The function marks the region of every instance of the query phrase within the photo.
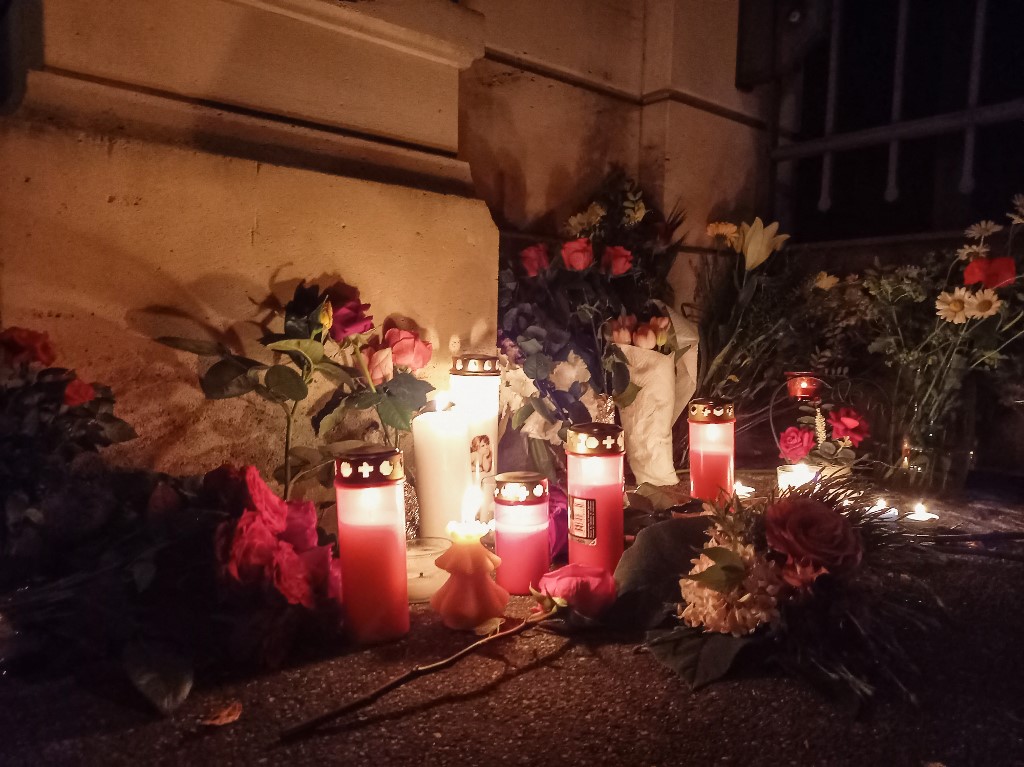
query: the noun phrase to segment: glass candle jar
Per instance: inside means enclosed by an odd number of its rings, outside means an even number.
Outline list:
[[[569,562],[601,567],[613,574],[624,549],[624,507],[623,500],[624,478],[623,470],[624,444],[622,428],[611,424],[587,423],[568,428],[565,447],[567,453]]]
[[[410,604],[426,603],[447,579],[449,574],[436,566],[436,561],[451,545],[449,538],[422,537],[408,540],[406,544],[407,548],[408,600]]]
[[[548,533],[549,519],[549,500],[547,479],[543,475],[533,472],[509,472],[496,475],[494,493],[495,553],[502,559],[496,573],[497,583],[514,595],[529,595],[531,585],[537,589],[541,577],[548,571],[550,564]]]
[[[497,468],[497,454],[500,376],[497,357],[483,354],[463,354],[453,358],[450,374],[450,397],[456,409],[467,420],[470,457],[470,469],[473,480],[482,485],[495,475]],[[493,514],[493,500],[490,494],[485,494],[480,514],[481,521],[488,522]]]
[[[396,639],[408,633],[410,624],[408,601],[404,498],[404,465],[402,452],[398,449],[370,447],[344,453],[337,458],[335,483],[338,520],[338,542],[342,575],[342,590],[346,632],[357,644],[370,644]]]
[[[688,407],[691,497],[710,502],[729,497],[733,494],[734,482],[735,417],[733,403],[703,399],[693,399]]]
[[[813,400],[818,398],[821,384],[821,379],[811,372],[786,372],[787,391],[790,398],[801,401],[804,400]]]

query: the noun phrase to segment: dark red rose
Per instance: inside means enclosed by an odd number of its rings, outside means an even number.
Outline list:
[[[74,407],[85,404],[91,401],[95,398],[95,390],[92,384],[87,383],[78,378],[74,378],[66,385],[63,396],[63,401],[66,406],[70,407]]]
[[[609,246],[604,249],[602,260],[602,269],[613,276],[619,276],[629,271],[632,266],[633,256],[629,250],[620,246]]]
[[[364,313],[370,308],[370,304],[362,304],[356,299],[345,302],[333,311],[333,320],[330,330],[330,335],[336,342],[341,343],[351,336],[368,332],[373,328],[373,317]]]
[[[786,429],[779,435],[780,453],[780,458],[792,463],[798,462],[808,455],[815,446],[816,442],[813,429],[793,426]]]
[[[301,605],[312,610],[315,606],[309,570],[305,562],[291,545],[283,541],[278,544],[273,554],[272,571],[272,581],[274,586],[285,598],[289,603]]]
[[[550,266],[550,258],[549,249],[547,244],[540,243],[524,248],[520,253],[520,260],[525,273],[529,277],[536,277],[542,271],[547,270]]]
[[[848,438],[854,447],[859,446],[863,440],[870,436],[869,424],[855,409],[847,407],[840,407],[829,412],[828,419],[832,432],[833,439]]]
[[[538,589],[543,594],[564,599],[574,611],[585,617],[598,618],[616,599],[616,585],[612,576],[606,569],[575,563],[548,573],[541,577]]]
[[[563,244],[561,253],[563,262],[567,270],[576,271],[581,271],[591,266],[594,260],[592,244],[590,238],[581,238]]]
[[[211,508],[224,510],[234,517],[240,516],[245,509],[251,507],[252,503],[247,484],[246,469],[228,464],[223,465],[205,474],[202,482],[201,501],[204,505]]]
[[[842,514],[822,502],[803,497],[789,497],[778,501],[767,508],[765,515],[765,529],[768,546],[774,551],[787,557],[782,574],[787,583],[799,588],[807,585],[820,575],[827,572],[838,573],[855,567],[861,562],[862,548],[859,537],[848,519]]]
[[[270,528],[261,514],[255,511],[248,511],[243,514],[235,525],[226,570],[236,580],[243,583],[254,583],[262,580],[265,570],[273,561],[279,543],[274,531]]]
[[[16,364],[38,363],[44,366],[52,365],[56,357],[51,341],[46,333],[19,327],[11,327],[0,332],[0,348],[11,363]]]
[[[317,516],[314,502],[287,502],[286,528],[279,535],[280,539],[289,543],[300,553],[316,547],[318,541],[317,530]]]
[[[981,257],[973,260],[964,270],[964,285],[970,285],[981,282],[984,288],[995,289],[1012,284],[1016,277],[1016,266],[1012,257],[999,257],[993,258]]]

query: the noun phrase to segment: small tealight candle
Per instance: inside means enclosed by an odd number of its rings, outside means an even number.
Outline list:
[[[602,568],[613,574],[624,550],[624,442],[622,429],[615,425],[599,423],[584,423],[568,428],[565,446],[567,462],[568,508],[568,556],[570,564],[584,564]]]
[[[470,463],[470,446],[466,419],[462,413],[446,409],[447,396],[440,392],[435,398],[435,410],[419,414],[412,422],[416,467],[417,493],[420,505],[420,535],[426,537],[446,537],[448,523],[459,519],[459,511],[462,500],[471,482]]]
[[[913,511],[910,514],[906,515],[905,519],[918,522],[925,522],[938,519],[938,515],[935,514],[928,511],[924,503],[919,502],[915,504]]]
[[[691,493],[693,498],[711,502],[730,495],[734,486],[735,413],[732,402],[704,399],[695,399],[690,401],[688,408]]]
[[[497,447],[498,437],[500,373],[497,356],[482,354],[462,354],[453,358],[449,381],[451,399],[456,409],[465,417],[468,427],[470,469],[479,485],[494,477],[497,469]],[[486,494],[480,511],[481,521],[489,521],[493,514],[493,500]]]
[[[750,498],[755,493],[755,488],[744,484],[740,480],[734,483],[734,494],[742,500]]]
[[[780,492],[784,491],[788,489],[797,488],[813,481],[819,472],[819,469],[804,463],[797,463],[777,467],[777,480],[778,488]]]
[[[415,538],[407,542],[408,598],[410,603],[426,603],[447,579],[447,574],[436,565],[436,559],[452,545],[448,538]]]
[[[496,475],[494,496],[495,508],[495,551],[502,561],[496,573],[497,583],[516,595],[529,595],[531,586],[537,587],[541,577],[549,570],[550,560],[548,537],[549,515],[549,500],[547,479],[543,475],[533,472],[509,472]]]
[[[335,486],[337,499],[338,539],[346,633],[358,644],[369,644],[397,639],[409,632],[410,622],[407,587],[404,492],[404,466],[402,452],[398,449],[369,447],[347,452],[337,457]]]

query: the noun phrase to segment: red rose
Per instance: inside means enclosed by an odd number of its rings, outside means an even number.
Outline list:
[[[74,378],[65,387],[63,398],[64,404],[69,407],[74,407],[85,404],[91,401],[95,398],[95,391],[93,385],[86,383],[80,379]]]
[[[385,343],[391,348],[391,355],[393,364],[402,366],[415,371],[424,367],[430,360],[432,353],[432,345],[421,340],[420,336],[415,332],[391,327],[384,336]]]
[[[786,429],[779,435],[780,453],[780,458],[792,463],[798,462],[807,456],[814,447],[816,443],[814,431],[809,428],[802,428],[793,426]]]
[[[527,277],[536,277],[540,272],[549,268],[550,264],[550,258],[549,249],[547,244],[536,244],[523,249],[520,253],[520,260]]]
[[[828,419],[832,432],[833,439],[848,438],[854,447],[859,446],[862,441],[870,436],[870,430],[869,425],[857,411],[848,407],[842,407],[829,412]]]
[[[290,543],[298,553],[305,552],[317,546],[318,541],[317,528],[317,515],[313,502],[287,502],[286,528],[279,535],[280,540]]]
[[[290,544],[281,541],[273,553],[272,572],[272,581],[274,586],[285,598],[291,604],[297,604],[311,609],[315,607],[308,569],[304,561]]]
[[[602,258],[602,266],[605,271],[614,276],[618,276],[624,274],[629,271],[632,266],[633,256],[631,252],[627,249],[619,246],[610,246],[605,248]]]
[[[264,573],[264,569],[273,562],[278,543],[276,535],[261,515],[255,511],[246,511],[235,525],[226,570],[235,579],[244,583],[260,582]]]
[[[44,366],[49,366],[55,361],[56,357],[53,347],[47,334],[20,327],[10,327],[0,333],[0,347],[12,364],[33,363],[38,363]]]
[[[964,285],[970,285],[981,282],[984,288],[995,289],[1012,284],[1016,277],[1016,268],[1013,258],[1007,257],[988,258],[982,257],[973,260],[964,270]]]
[[[616,585],[612,576],[606,569],[576,563],[570,564],[542,576],[537,589],[543,594],[564,599],[574,611],[585,617],[598,618],[616,599]]]
[[[330,330],[330,335],[336,342],[341,343],[351,336],[367,332],[373,328],[373,317],[364,313],[370,308],[370,304],[361,304],[357,299],[353,299],[335,309],[333,313],[333,320]]]
[[[227,464],[223,465],[207,473],[203,478],[200,498],[202,504],[211,508],[224,510],[234,517],[240,516],[245,509],[253,505],[247,485],[246,469]]]
[[[563,262],[568,270],[577,271],[581,271],[591,266],[594,260],[591,240],[587,238],[581,238],[563,244],[561,252]]]
[[[840,572],[857,566],[861,561],[862,549],[858,535],[846,517],[822,502],[803,497],[790,497],[778,501],[767,508],[764,515],[767,544],[772,550],[786,556],[782,577],[791,585],[798,588],[808,585],[821,574],[828,572]]]

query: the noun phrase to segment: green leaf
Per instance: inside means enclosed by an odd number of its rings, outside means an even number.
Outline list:
[[[344,406],[356,409],[368,409],[376,406],[384,397],[384,391],[378,387],[375,391],[368,388],[359,391],[345,398],[344,402]]]
[[[699,573],[681,577],[701,584],[713,590],[720,592],[728,592],[741,582],[745,575],[745,569],[736,569],[730,566],[714,565]]]
[[[325,357],[315,365],[315,370],[323,375],[338,386],[348,387],[350,390],[355,389],[357,385],[354,377],[345,367],[326,357]]]
[[[312,367],[321,361],[324,357],[324,346],[322,342],[316,340],[301,338],[296,338],[277,341],[267,345],[267,348],[276,351],[285,352],[294,351],[299,353],[307,359]]]
[[[155,338],[157,342],[172,348],[201,356],[226,356],[230,354],[230,349],[218,342],[208,340],[194,339],[179,337],[165,337]]]
[[[252,392],[256,385],[256,381],[249,375],[249,367],[232,358],[226,358],[217,362],[207,370],[200,380],[200,384],[205,396],[209,399],[222,399],[240,396]]]
[[[545,379],[551,374],[554,364],[553,360],[548,356],[542,353],[535,353],[527,357],[523,364],[524,373],[530,378],[536,380],[541,379]]]
[[[731,669],[740,653],[756,640],[751,637],[738,637],[686,627],[679,627],[670,631],[648,632],[647,637],[647,646],[651,654],[660,662],[678,674],[695,690],[724,677]]]
[[[134,641],[126,646],[123,652],[122,661],[128,677],[137,690],[149,700],[160,713],[168,716],[189,696],[193,683],[193,672],[191,662],[174,649],[164,644],[148,643]]]
[[[617,363],[611,367],[612,381],[612,389],[613,393],[625,393],[628,389],[631,382],[631,378],[628,366],[623,363]]]
[[[399,398],[388,395],[383,397],[376,407],[381,423],[403,431],[409,431],[411,427],[412,410],[407,407]]]
[[[733,551],[724,547],[712,547],[703,549],[700,552],[706,556],[722,568],[743,571],[745,571],[745,566],[741,557]]]
[[[137,438],[138,435],[132,426],[123,420],[112,415],[106,414],[99,414],[96,419],[97,423],[102,427],[105,437],[111,444],[115,444],[128,441]]]
[[[532,403],[528,398],[519,410],[518,409],[512,418],[511,423],[512,428],[517,431],[521,429],[526,420],[534,413],[534,408]]]
[[[275,365],[267,370],[264,381],[265,385],[273,392],[286,399],[298,402],[306,398],[308,394],[308,388],[303,378],[295,369],[285,365]]]
[[[408,372],[396,372],[391,380],[382,385],[387,394],[401,402],[405,408],[411,411],[415,411],[425,406],[427,402],[426,395],[435,389],[430,383],[417,378]]]
[[[557,474],[548,441],[529,436],[528,441],[528,452],[536,471],[545,475],[549,480],[553,482],[557,480]]]
[[[613,399],[616,405],[620,408],[625,408],[632,404],[635,400],[642,388],[631,381],[630,381],[623,392],[620,394],[613,395]]]

